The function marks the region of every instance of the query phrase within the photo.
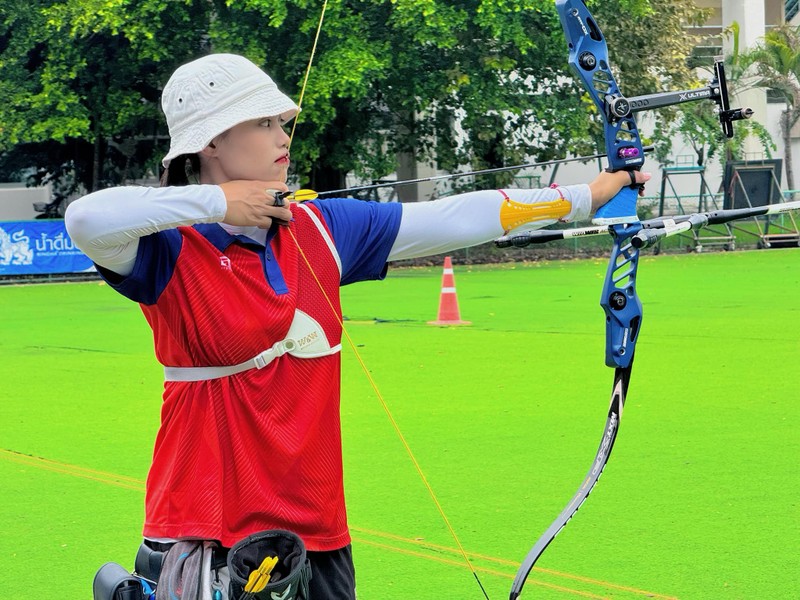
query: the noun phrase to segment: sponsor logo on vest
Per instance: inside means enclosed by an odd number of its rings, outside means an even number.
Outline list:
[[[310,343],[314,341],[319,338],[318,332],[315,331],[308,334],[300,339],[296,340],[297,345],[301,348]]]
[[[231,266],[231,262],[229,258],[228,257],[224,255],[220,257],[220,265],[223,270],[231,271],[232,270]]]

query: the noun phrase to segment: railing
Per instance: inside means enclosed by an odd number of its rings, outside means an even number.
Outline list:
[[[522,188],[526,189],[537,188],[541,187],[541,175],[519,175],[514,177],[514,181],[513,186]]]

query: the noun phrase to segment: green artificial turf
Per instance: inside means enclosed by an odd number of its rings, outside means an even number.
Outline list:
[[[523,598],[587,598],[778,599],[800,597],[800,512],[798,508],[800,443],[800,251],[765,251],[643,257],[638,280],[645,315],[627,403],[614,453],[595,492],[541,559],[528,582]],[[598,302],[606,261],[589,260],[466,268],[455,266],[461,314],[472,326],[442,329],[425,324],[436,317],[441,269],[396,270],[387,280],[344,287],[343,304],[348,330],[492,599],[506,598],[517,564],[578,488],[600,442],[613,371],[603,365],[604,321]],[[148,328],[137,307],[99,283],[0,287],[2,382],[0,408],[0,524],[2,598],[90,598],[93,573],[105,560],[131,567],[141,531],[143,487],[159,416],[161,377]],[[342,404],[346,482],[360,600],[483,597],[351,350],[344,341]]]

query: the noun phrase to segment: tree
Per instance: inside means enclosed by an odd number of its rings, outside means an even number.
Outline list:
[[[0,171],[4,175],[27,175],[31,184],[55,183],[66,196],[81,188],[92,190],[141,175],[148,170],[158,170],[152,158],[164,152],[165,127],[158,109],[161,81],[185,56],[202,48],[202,31],[184,27],[198,13],[198,7],[189,3],[176,3],[163,15],[164,2],[151,0],[137,3],[136,11],[122,11],[124,3],[108,1],[68,2],[9,0],[0,7],[0,88],[4,101],[0,106]]]
[[[465,165],[481,168],[519,163],[532,155],[541,160],[596,150],[602,137],[599,119],[586,118],[594,109],[576,99],[584,92],[566,69],[566,46],[552,0],[393,0],[340,0],[329,5],[292,150],[298,182],[321,190],[342,187],[349,172],[363,179],[383,177],[395,170],[399,153],[450,171]],[[267,70],[286,93],[298,97],[322,5],[308,0],[6,0],[0,10],[0,79],[5,101],[0,107],[0,171],[36,158],[36,180],[71,176],[89,190],[153,169],[164,152],[166,128],[158,109],[159,90],[176,66],[212,50],[242,53]],[[593,9],[607,37],[622,86],[628,95],[685,86],[692,76],[683,61],[693,42],[681,33],[681,24],[703,16],[689,0],[618,0],[599,3]]]

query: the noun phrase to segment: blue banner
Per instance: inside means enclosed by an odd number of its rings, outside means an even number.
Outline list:
[[[20,221],[0,222],[0,276],[9,275],[48,274],[61,273],[76,273],[96,270],[89,258],[76,248],[66,231],[63,220],[36,220],[34,221]]]

